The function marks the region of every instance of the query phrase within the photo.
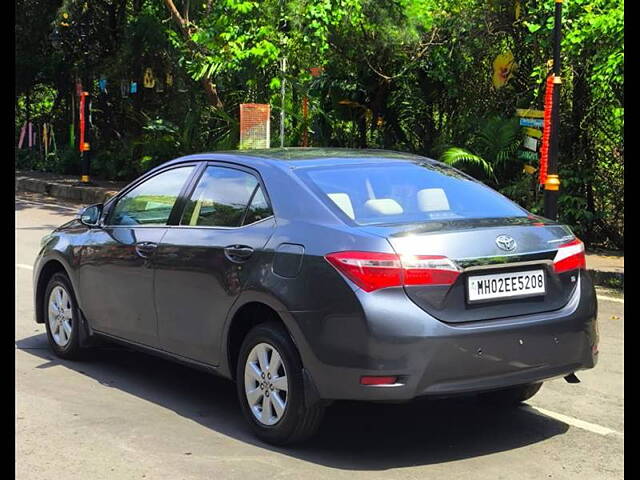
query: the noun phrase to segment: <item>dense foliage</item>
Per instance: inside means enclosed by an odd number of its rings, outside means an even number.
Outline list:
[[[271,103],[272,146],[279,146],[279,116],[284,103],[287,147],[301,145],[305,131],[311,145],[393,149],[420,153],[452,163],[487,182],[532,211],[541,213],[542,196],[531,171],[538,163],[520,159],[516,152],[522,139],[515,115],[516,108],[543,108],[544,84],[552,51],[553,1],[517,0],[201,0],[18,0],[16,24],[16,144],[24,121],[53,123],[57,148],[46,157],[41,150],[17,149],[17,167],[79,173],[78,155],[69,142],[76,78],[80,78],[92,97],[92,172],[105,178],[126,179],[181,153],[238,148],[239,103]],[[589,244],[623,249],[624,97],[623,0],[571,0],[564,3],[562,62],[560,173],[562,184],[559,215]],[[494,59],[512,58],[509,80],[499,89],[492,82]],[[156,88],[143,87],[144,73],[149,68],[155,73]],[[309,105],[308,119],[301,112],[305,96]],[[132,80],[138,83],[137,94],[128,91]],[[311,67],[322,67],[321,75],[311,76]],[[281,99],[281,82],[285,81],[285,98]],[[281,68],[283,57],[287,63],[286,73]]]

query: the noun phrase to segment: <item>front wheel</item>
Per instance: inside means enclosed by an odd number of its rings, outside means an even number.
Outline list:
[[[243,413],[256,435],[266,442],[278,445],[300,442],[314,434],[320,423],[324,410],[321,404],[309,407],[305,404],[304,387],[301,362],[295,346],[285,329],[277,323],[270,322],[257,325],[248,333],[241,346],[236,373],[237,392]]]
[[[80,332],[79,318],[73,289],[67,276],[62,273],[55,273],[48,282],[43,301],[43,307],[46,330],[50,346],[56,355],[65,359],[75,359],[79,357],[81,348],[79,340]]]

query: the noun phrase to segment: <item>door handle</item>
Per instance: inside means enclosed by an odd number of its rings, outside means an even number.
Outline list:
[[[157,248],[159,244],[152,242],[139,242],[135,244],[135,248],[136,252],[139,256],[143,258],[147,258],[153,254]]]
[[[241,262],[245,261],[252,255],[254,251],[252,247],[241,245],[232,245],[224,248],[224,252],[228,259],[234,262]]]

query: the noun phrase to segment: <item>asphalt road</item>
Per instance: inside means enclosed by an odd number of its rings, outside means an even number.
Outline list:
[[[103,346],[82,362],[59,361],[48,349],[44,326],[33,322],[31,269],[42,235],[71,218],[78,206],[61,204],[58,200],[21,194],[16,197],[16,478],[23,479],[253,479],[401,478],[492,479],[610,479],[623,477],[624,406],[623,353],[624,300],[604,291],[599,303],[600,361],[596,369],[578,373],[581,384],[569,384],[561,379],[547,382],[527,406],[510,411],[489,410],[469,400],[422,401],[404,405],[337,403],[329,408],[318,437],[298,448],[273,448],[254,439],[242,419],[232,383],[179,365],[122,348]]]

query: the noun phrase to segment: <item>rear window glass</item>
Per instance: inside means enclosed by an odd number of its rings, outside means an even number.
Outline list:
[[[462,219],[511,217],[526,216],[526,211],[497,192],[449,167],[430,164],[404,163],[392,163],[383,165],[340,166],[300,169],[299,174],[329,206],[361,225],[374,225]]]

